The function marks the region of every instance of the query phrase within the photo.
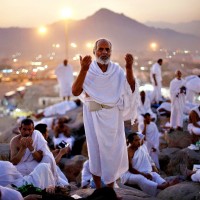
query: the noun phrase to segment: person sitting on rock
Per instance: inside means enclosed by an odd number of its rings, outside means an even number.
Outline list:
[[[193,108],[189,114],[189,120],[188,127],[187,127],[189,132],[192,136],[192,143],[196,144],[195,143],[200,139],[200,106],[196,106],[198,107]]]
[[[25,119],[21,121],[20,131],[20,135],[15,136],[11,141],[10,145],[11,153],[11,162],[15,165],[17,170],[23,175],[21,176],[26,176],[33,172],[34,171],[36,167],[41,168],[41,170],[46,170],[41,166],[44,164],[48,164],[49,167],[52,172],[54,179],[54,185],[63,186],[68,185],[68,182],[67,182],[60,177],[58,172],[57,172],[55,159],[54,159],[53,155],[49,149],[46,141],[40,133],[39,131],[35,130],[34,129],[34,125],[32,120],[30,119]]]
[[[51,152],[53,153],[56,163],[57,164],[58,164],[63,156],[68,154],[70,152],[70,148],[68,147],[64,147],[64,148],[52,150]],[[35,126],[35,130],[36,130],[40,131],[45,139],[46,141],[48,138],[48,134],[47,125],[45,124],[38,124]]]
[[[150,99],[146,94],[144,90],[143,89],[140,93],[140,99],[138,109],[138,119],[139,123],[142,122],[143,122],[144,116],[144,114],[148,112],[149,113],[150,113],[152,121],[156,121],[157,117],[155,113],[154,114],[151,108],[151,104]]]
[[[143,191],[148,194],[152,196],[156,196],[156,193],[157,195],[159,189],[162,190],[168,187],[177,183],[177,181],[176,180],[169,182],[165,181],[158,173],[154,172],[153,173],[152,166],[150,161],[149,154],[142,147],[141,149],[140,139],[137,133],[130,133],[128,137],[129,146],[128,147],[129,170],[121,176],[121,182],[124,184],[134,185],[138,185],[141,189]]]
[[[139,127],[139,132],[141,132],[144,136],[144,142],[147,147],[149,154],[156,165],[156,166],[158,169],[160,168],[158,156],[159,152],[159,138],[160,134],[158,130],[157,125],[153,122],[151,120],[151,115],[149,113],[145,113],[143,123],[139,123],[138,129]]]
[[[68,126],[64,123],[60,122],[59,124],[58,122],[58,125],[54,127],[54,135],[53,140],[54,146],[56,149],[61,147],[58,146],[62,143],[65,144],[63,143],[69,144],[69,147],[71,151],[73,146],[73,145],[75,141],[75,138],[72,136],[71,135],[70,131],[71,131]]]

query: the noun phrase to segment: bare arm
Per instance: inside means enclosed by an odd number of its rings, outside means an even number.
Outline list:
[[[125,59],[126,63],[125,68],[126,66],[126,77],[129,84],[131,88],[132,92],[136,91],[135,90],[135,80],[133,76],[133,72],[132,67],[134,59],[132,55],[130,54],[126,54]]]
[[[83,59],[80,55],[80,60],[81,68],[80,72],[77,78],[73,84],[72,88],[72,92],[74,96],[77,96],[81,94],[83,90],[83,84],[87,73],[89,69],[90,63],[91,65],[92,60],[91,56],[85,56]]]
[[[26,149],[26,144],[25,139],[24,141],[22,137],[22,140],[19,135],[15,137],[11,140],[10,146],[11,156],[10,161],[14,164],[12,165],[17,165],[21,160],[25,153]]]
[[[63,155],[68,154],[70,152],[70,148],[69,147],[65,147],[65,148],[60,149],[58,153],[55,157],[56,164],[58,164],[60,161]]]

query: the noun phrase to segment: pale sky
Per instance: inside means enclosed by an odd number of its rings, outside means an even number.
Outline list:
[[[183,22],[188,22],[194,20],[200,20],[200,0],[0,0],[0,27],[20,26],[21,27],[37,27],[43,25],[50,24],[59,20],[62,19],[61,15],[61,11],[65,8],[70,8],[72,12],[71,18],[76,20],[83,19],[93,14],[101,8],[106,8],[113,11],[118,13],[122,13],[127,16],[140,22],[153,21],[163,21],[172,23]]]

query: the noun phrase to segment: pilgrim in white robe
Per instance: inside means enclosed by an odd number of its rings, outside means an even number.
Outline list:
[[[158,63],[154,63],[156,64],[153,64],[150,70],[150,79],[154,89],[153,88],[152,97],[152,101],[155,101],[157,103],[162,100],[161,87],[162,89],[162,81],[161,68],[159,64]],[[155,74],[157,83],[157,85],[155,85],[155,80],[154,82],[153,74]]]
[[[21,194],[21,193],[13,189],[5,187],[0,186],[0,199],[3,200],[24,200],[24,199]]]
[[[160,134],[158,130],[157,126],[154,122],[150,122],[150,124],[147,124],[146,130],[146,134],[144,142],[146,144],[148,152],[155,164],[158,169],[160,169],[159,160],[158,155],[159,157],[159,140]],[[140,123],[138,127],[139,131],[140,132],[142,133],[144,129],[144,123]],[[155,152],[151,149],[153,148],[157,150]]]
[[[20,187],[27,184],[32,184],[36,187],[43,189],[47,188],[49,186],[55,186],[56,184],[55,179],[52,173],[50,166],[50,164],[44,163],[42,163],[38,164],[30,174],[23,176],[11,162],[7,161],[0,161],[0,167],[1,171],[0,176],[0,185],[3,186],[7,186],[12,184],[16,186],[16,187]]]
[[[38,162],[33,158],[32,154],[29,149],[26,149],[25,153],[21,160],[20,161],[16,166],[17,170],[24,176],[28,175],[34,170],[36,166],[42,163],[46,163],[50,164],[51,170],[53,174],[55,181],[56,185],[65,186],[63,185],[68,185],[68,182],[67,182],[60,177],[58,172],[57,170],[57,166],[54,158],[53,155],[49,149],[47,142],[39,131],[35,130],[34,131],[32,135],[33,142],[33,146],[36,151],[41,150],[43,153],[43,157],[41,161],[42,162]]]
[[[55,74],[57,77],[58,82],[60,91],[60,97],[67,97],[72,95],[72,89],[71,89],[73,81],[73,70],[71,65],[64,66],[64,64],[60,64],[57,68],[56,67]]]
[[[141,97],[140,99],[138,107],[138,122],[141,123],[142,123],[144,119],[143,115],[147,113],[149,113],[150,114],[152,119],[155,119],[156,122],[157,118],[157,117],[155,113],[154,114],[151,108],[151,102],[148,96],[146,95],[145,94],[145,99],[144,104],[141,100]]]
[[[151,158],[150,157],[147,151],[141,145],[135,153],[132,159],[132,168],[134,168],[139,171],[142,172],[151,174],[152,178],[152,180],[147,179],[147,178],[140,174],[134,174],[128,171],[121,176],[121,182],[124,184],[128,184],[133,185],[137,184],[141,189],[141,190],[150,195],[155,196],[158,192],[157,186],[162,184],[166,182],[160,175],[155,172],[152,172]]]
[[[199,94],[200,94],[200,77],[195,75],[187,77],[186,78],[186,86],[187,90],[186,97],[186,101],[190,103],[195,103],[195,96]]]
[[[171,107],[170,125],[172,128],[183,127],[183,122],[185,103],[185,95],[184,93],[180,93],[180,88],[184,86],[185,86],[185,81],[182,79],[180,80],[176,78],[174,78],[170,83],[170,89]]]
[[[102,72],[97,63],[93,61],[87,73],[83,87],[83,111],[84,123],[86,135],[89,158],[89,164],[91,173],[102,178],[106,184],[112,183],[119,178],[121,174],[128,170],[128,158],[126,146],[126,142],[124,128],[124,120],[131,119],[132,122],[137,118],[137,109],[139,94],[137,87],[133,94],[126,78],[124,70],[118,65],[110,61],[106,72]],[[100,110],[92,111],[89,110],[89,106],[94,105],[93,102],[97,102],[100,107]],[[86,97],[85,92],[90,97]]]
[[[200,135],[200,128],[195,126],[191,123],[188,123],[188,127],[187,127],[190,134],[193,135],[191,134]],[[190,111],[194,110],[192,111],[196,112],[200,120],[200,115],[199,106],[198,106],[194,108]],[[198,121],[197,124],[200,125],[200,121]]]
[[[44,116],[47,117],[58,115],[65,115],[67,111],[69,111],[74,109],[78,107],[76,103],[73,101],[62,101],[64,102],[60,102],[50,106],[46,107],[43,112]]]

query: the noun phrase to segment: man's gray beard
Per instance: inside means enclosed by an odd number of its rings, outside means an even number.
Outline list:
[[[96,60],[98,64],[99,63],[103,65],[108,65],[110,61],[110,58],[106,59],[107,60],[102,60],[101,58],[96,56]]]

